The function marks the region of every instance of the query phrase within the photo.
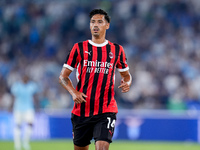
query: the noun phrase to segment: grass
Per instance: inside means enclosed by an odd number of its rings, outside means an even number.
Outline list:
[[[169,142],[149,142],[141,141],[143,142],[133,141],[119,141],[115,140],[110,146],[110,150],[200,150],[200,144],[187,142],[178,142],[180,143],[174,142],[175,143]],[[51,140],[49,141],[32,141],[31,144],[31,150],[73,150],[73,144],[71,140]],[[11,141],[0,141],[0,149],[3,150],[13,150],[13,142]],[[95,150],[95,146],[93,141],[92,144],[90,146],[89,150]]]

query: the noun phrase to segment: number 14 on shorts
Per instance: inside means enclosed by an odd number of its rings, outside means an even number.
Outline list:
[[[111,126],[111,128],[114,128],[115,126],[115,122],[116,120],[115,119],[111,120],[111,117],[107,117],[108,122],[107,127],[109,130]]]

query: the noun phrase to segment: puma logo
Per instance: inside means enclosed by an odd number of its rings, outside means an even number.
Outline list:
[[[91,50],[90,52],[86,51],[84,52],[88,54],[91,56]]]
[[[112,137],[113,135],[113,134],[111,130],[109,130],[109,132],[111,135]]]

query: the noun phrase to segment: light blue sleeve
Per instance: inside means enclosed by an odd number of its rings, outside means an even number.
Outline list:
[[[31,83],[32,85],[32,91],[34,94],[39,93],[40,89],[37,83],[33,82]]]
[[[18,87],[19,84],[18,83],[14,83],[11,87],[11,92],[14,96],[15,95],[18,93],[19,85]]]

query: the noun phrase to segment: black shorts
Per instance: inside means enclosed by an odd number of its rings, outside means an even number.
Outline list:
[[[77,116],[73,114],[72,115],[71,119],[73,127],[73,141],[76,146],[84,147],[85,146],[89,145],[93,137],[95,141],[95,142],[100,140],[102,141],[106,141],[111,144],[114,131],[116,118],[116,113],[102,113],[104,114],[97,115],[90,117],[84,117],[84,118]]]

